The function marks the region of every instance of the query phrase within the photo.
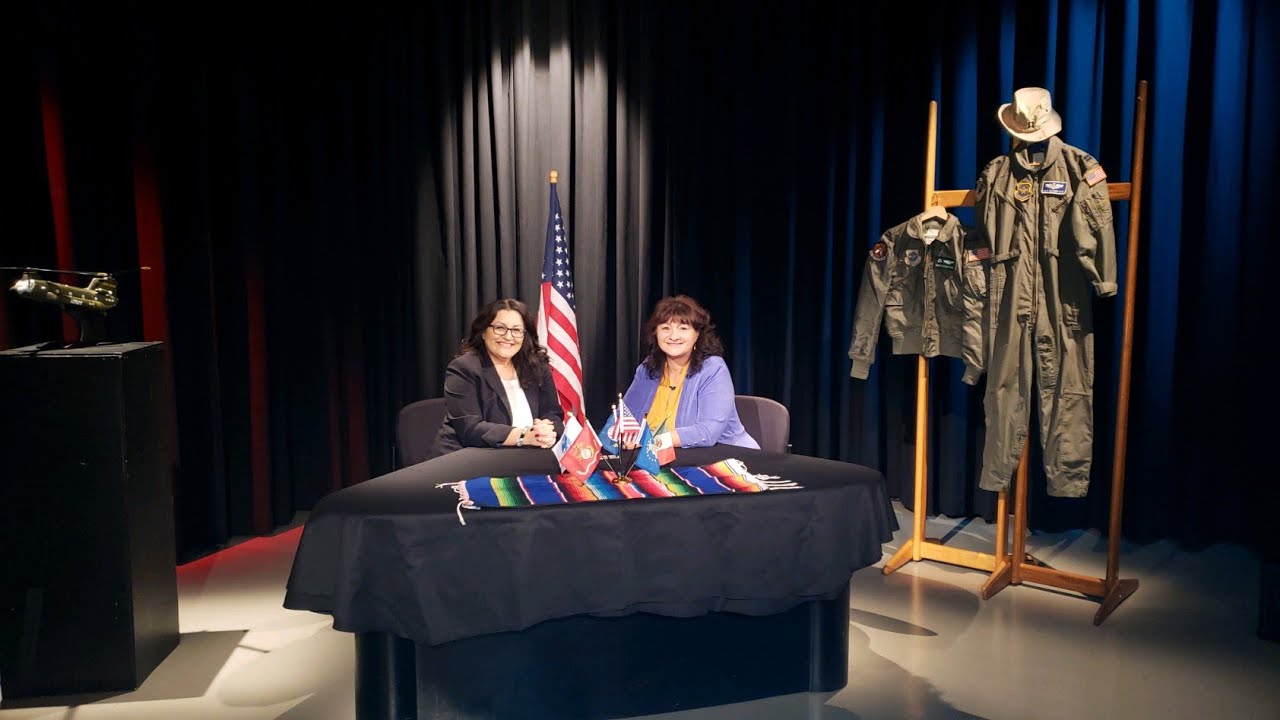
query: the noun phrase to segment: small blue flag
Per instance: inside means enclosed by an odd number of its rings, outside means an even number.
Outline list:
[[[660,468],[660,463],[653,445],[653,438],[652,433],[647,423],[643,423],[643,429],[640,440],[640,448],[634,464],[636,468],[643,470],[652,475],[658,475]]]
[[[615,423],[615,415],[611,414],[598,433],[598,437],[604,452],[611,455],[618,455],[620,451],[619,446],[609,437],[610,431]]]

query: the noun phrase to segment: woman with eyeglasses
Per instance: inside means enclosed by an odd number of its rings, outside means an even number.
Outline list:
[[[525,304],[515,299],[500,299],[487,304],[474,319],[457,355],[446,370],[445,387],[447,414],[432,449],[432,456],[436,457],[466,447],[519,447],[552,448],[563,431],[563,414],[552,378],[547,353],[532,334],[535,321]]]
[[[646,357],[638,367],[624,398],[627,407],[637,413],[643,411],[656,441],[675,447],[704,447],[720,443],[759,449],[759,444],[746,431],[736,411],[734,385],[728,368],[721,356],[723,348],[708,311],[689,296],[679,295],[660,300],[645,325],[644,332],[648,347]]]

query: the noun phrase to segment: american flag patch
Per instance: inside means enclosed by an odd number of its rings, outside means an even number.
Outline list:
[[[1107,177],[1106,173],[1101,165],[1096,165],[1084,175],[1084,179],[1091,188],[1103,180]]]
[[[990,257],[990,249],[986,246],[967,250],[967,261],[972,262],[976,262],[989,259]]]

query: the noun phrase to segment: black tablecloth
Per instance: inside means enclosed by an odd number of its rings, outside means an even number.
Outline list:
[[[742,460],[752,473],[774,475],[798,482],[804,489],[698,497],[609,501],[535,507],[462,510],[465,526],[458,521],[456,492],[436,485],[486,475],[504,476],[557,471],[551,451],[528,449],[465,449],[346,488],[322,499],[307,519],[288,583],[284,606],[333,615],[335,629],[353,632],[385,631],[429,645],[494,632],[523,629],[548,619],[584,614],[611,616],[640,611],[690,617],[714,611],[769,614],[840,592],[854,571],[878,561],[895,525],[879,472],[859,465],[729,446],[681,450],[674,465],[704,465],[730,456]]]

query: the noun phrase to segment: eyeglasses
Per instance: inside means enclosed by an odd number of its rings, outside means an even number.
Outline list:
[[[499,323],[495,323],[488,326],[496,336],[507,336],[508,334],[514,339],[521,339],[525,334],[525,328],[508,327]]]

